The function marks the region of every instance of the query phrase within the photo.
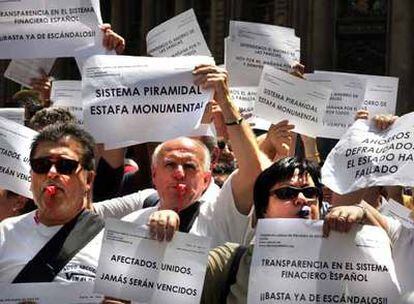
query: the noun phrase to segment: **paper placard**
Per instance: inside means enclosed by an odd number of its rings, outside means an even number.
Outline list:
[[[373,117],[378,114],[395,114],[397,101],[399,79],[395,77],[359,74],[345,73],[336,73],[349,76],[355,76],[360,78],[366,82],[366,88],[363,105],[360,108],[368,110],[372,118]],[[315,70],[314,72],[315,74],[324,73],[331,73],[329,72]]]
[[[30,147],[34,137],[38,132],[23,126],[10,120],[0,117],[0,186],[5,189],[10,190],[23,196],[30,198],[32,198],[32,193],[30,190],[30,185],[31,181],[29,160],[30,152]]]
[[[373,186],[412,186],[414,183],[414,178],[412,172],[414,157],[414,134],[412,131],[414,124],[414,113],[409,113],[397,119],[391,127],[384,131],[381,131],[376,128],[373,121],[357,120],[330,152],[321,170],[323,184],[335,192],[341,194],[352,192],[356,190]]]
[[[0,108],[0,116],[7,119],[15,122],[21,125],[24,125],[25,115],[25,109],[23,108]]]
[[[286,119],[295,126],[294,132],[313,137],[317,136],[323,126],[322,118],[325,112],[326,105],[331,94],[331,90],[291,75],[287,73],[269,66],[265,65],[263,71],[260,82],[258,92],[258,98],[255,104],[254,110],[254,114],[273,123]]]
[[[99,21],[95,9],[97,9],[96,0],[92,4],[91,0],[68,0],[64,1],[56,0],[22,0],[16,1],[12,0],[0,1],[0,22],[1,26],[0,33],[0,59],[46,58],[86,56],[103,53],[104,49],[102,42],[103,34],[99,27]]]
[[[43,75],[41,72],[42,69],[48,76],[53,66],[56,58],[40,58],[38,59],[28,59],[12,60],[4,73],[4,77],[5,77],[18,83],[25,87],[32,88],[30,84],[32,79],[42,77]]]
[[[149,238],[149,230],[135,224],[109,218],[106,223],[104,237],[95,283],[95,291],[110,296],[120,299],[129,299],[146,303],[165,303],[166,299],[171,304],[199,303],[202,291],[207,261],[208,252],[210,248],[210,238],[196,236],[191,234],[176,232],[172,241],[168,242],[160,242]]]
[[[259,221],[256,233],[256,238],[249,277],[248,302],[252,304],[267,303],[395,303],[399,296],[399,289],[393,264],[388,236],[381,228],[370,226],[365,226],[352,230],[348,233],[331,232],[328,238],[322,238],[322,221],[314,221],[298,219],[266,219]]]
[[[357,110],[361,108],[365,95],[366,81],[359,77],[339,74],[332,72],[323,72],[325,73],[309,74],[305,74],[305,78],[309,81],[330,88],[332,91],[323,120],[323,127],[319,135],[321,137],[327,138],[340,139],[349,127],[354,123]]]
[[[152,141],[161,141],[189,134],[199,126],[206,104],[212,99],[212,91],[194,85],[192,71],[197,64],[214,64],[212,57],[194,56],[167,58],[116,56],[93,56],[86,63],[84,70],[82,82],[82,96],[84,108],[84,121],[85,127],[95,138],[97,142],[113,147],[123,147],[135,144]]]
[[[190,9],[178,15],[159,25],[148,32],[146,40],[147,42],[147,54],[156,57],[166,57],[189,56],[199,55],[206,56],[211,56],[211,54],[202,33],[193,9]]]
[[[230,75],[230,82],[231,86],[258,86],[262,69],[264,65],[269,65],[288,72],[292,72],[292,66],[300,61],[300,39],[294,35],[294,29],[265,24],[236,21],[230,21],[230,32],[229,36],[225,41],[225,63]]]

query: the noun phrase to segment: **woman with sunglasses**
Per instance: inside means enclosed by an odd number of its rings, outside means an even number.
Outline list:
[[[294,157],[286,157],[276,162],[260,174],[256,180],[254,188],[254,215],[253,226],[259,218],[291,218],[320,219],[324,211],[322,204],[322,185],[320,181],[319,167],[312,162]],[[210,251],[202,299],[201,303],[246,303],[250,266],[253,249],[253,244],[246,247],[236,244],[228,243]],[[330,211],[324,224],[324,232],[326,236],[330,229],[347,232],[354,223],[360,223],[365,220],[372,224],[380,225],[374,218],[367,204],[362,203],[358,205],[337,207]]]

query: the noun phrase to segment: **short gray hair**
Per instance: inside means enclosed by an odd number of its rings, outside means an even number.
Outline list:
[[[203,165],[204,172],[205,171],[210,171],[211,161],[211,157],[210,152],[205,144],[200,141],[201,140],[194,139],[187,137],[181,137],[163,142],[156,147],[152,155],[152,166],[154,166],[157,162],[160,153],[166,144],[170,142],[170,141],[181,140],[181,139],[190,141],[196,146],[200,147],[202,150],[204,158]]]

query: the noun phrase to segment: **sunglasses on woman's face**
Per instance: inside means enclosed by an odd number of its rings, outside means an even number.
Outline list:
[[[48,173],[53,165],[55,166],[56,170],[59,174],[69,175],[75,172],[79,166],[79,161],[71,159],[67,159],[63,158],[52,159],[48,157],[43,157],[39,158],[30,159],[30,165],[33,172],[40,174],[44,174]]]
[[[303,193],[304,196],[309,199],[314,199],[317,197],[318,193],[318,189],[315,187],[304,187],[302,188],[290,186],[285,186],[287,187],[283,187],[276,189],[270,191],[269,194],[272,195],[281,200],[289,200],[294,199],[300,194],[298,193]]]

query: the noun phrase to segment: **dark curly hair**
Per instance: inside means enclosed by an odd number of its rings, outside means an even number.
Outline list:
[[[36,114],[30,119],[29,126],[31,128],[39,131],[49,125],[59,123],[76,123],[76,119],[74,115],[66,109],[57,107],[51,108],[45,108],[36,112]]]

